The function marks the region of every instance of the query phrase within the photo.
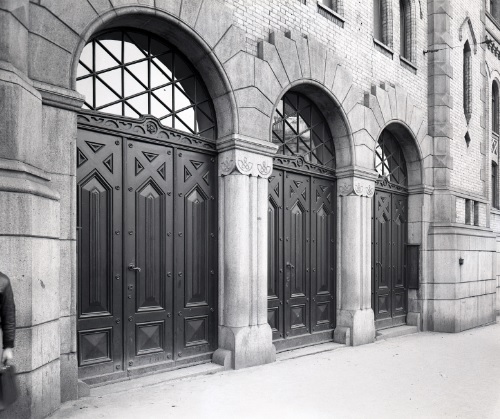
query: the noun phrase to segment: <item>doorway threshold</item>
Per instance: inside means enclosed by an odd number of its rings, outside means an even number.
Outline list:
[[[346,347],[346,345],[333,342],[326,342],[318,344],[299,348],[292,349],[285,351],[277,353],[276,357],[276,361],[283,361],[321,353],[336,350],[341,348]]]
[[[407,335],[418,333],[418,326],[403,325],[392,327],[390,328],[380,329],[376,331],[376,341],[379,341]]]

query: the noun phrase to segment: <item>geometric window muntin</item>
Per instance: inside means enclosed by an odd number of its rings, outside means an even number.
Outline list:
[[[326,120],[315,104],[302,94],[294,92],[287,92],[280,101],[273,118],[273,129],[272,142],[279,145],[278,154],[289,156],[301,156],[306,162],[331,168],[335,168],[335,155],[332,136]]]
[[[86,97],[83,108],[118,115],[135,118],[148,114],[157,117],[164,126],[212,139],[216,138],[216,124],[212,101],[202,80],[188,60],[178,51],[162,39],[147,32],[120,29],[106,32],[95,37],[84,47],[80,59],[77,74],[77,90]]]
[[[387,131],[384,131],[380,137],[375,152],[375,168],[379,174],[379,178],[385,179],[389,182],[397,185],[407,187],[407,172],[405,160],[402,150],[395,138]]]

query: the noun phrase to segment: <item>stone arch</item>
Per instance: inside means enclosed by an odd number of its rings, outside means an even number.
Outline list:
[[[65,53],[58,62],[59,68],[56,75],[38,74],[33,75],[34,79],[69,89],[74,90],[79,57],[83,48],[90,38],[100,31],[121,26],[143,29],[165,38],[174,45],[195,65],[203,68],[202,76],[212,98],[217,116],[219,138],[238,131],[238,122],[234,96],[222,63],[239,50],[245,49],[245,36],[242,31],[233,26],[232,12],[219,0],[211,0],[181,9],[181,0],[158,1],[149,5],[141,4],[136,0],[129,0],[126,5],[94,7],[86,1],[79,2],[77,6],[59,2],[50,3],[44,7],[51,12],[40,15],[45,21],[38,25],[48,33],[42,33],[48,40],[65,46]],[[57,21],[58,29],[55,35],[46,28]],[[197,21],[196,17],[200,12],[213,17]],[[67,41],[61,39],[65,33],[69,32],[68,27],[73,33]],[[46,47],[44,43],[39,54],[34,54],[33,59],[40,57]],[[37,65],[36,68],[51,68],[44,65]],[[216,24],[209,25],[210,20]]]
[[[325,89],[325,86],[313,80],[307,79],[305,80],[298,80],[290,84],[280,92],[273,108],[273,114],[280,100],[287,92],[292,91],[300,93],[309,98],[319,109],[326,119],[333,137],[336,160],[336,171],[353,166],[353,152],[354,154],[351,132],[346,115],[341,105],[331,91]],[[271,117],[269,128],[268,138],[272,139],[272,129],[273,121]]]
[[[467,26],[474,46],[474,54],[478,53],[477,52],[477,42],[475,33],[473,27],[472,22],[469,16],[467,16],[462,23],[459,29],[459,40],[462,41],[463,37],[463,31],[465,26]]]
[[[374,147],[380,135],[384,129],[388,129],[398,138],[403,138],[402,148],[406,159],[408,171],[412,173],[409,186],[418,187],[432,184],[431,179],[425,178],[428,172],[424,168],[431,164],[432,156],[432,142],[427,133],[427,125],[425,119],[425,113],[416,103],[403,87],[396,85],[394,86],[383,83],[378,86],[372,86],[370,94],[365,95],[365,106],[358,105],[348,114],[353,130],[354,142],[357,147],[365,144],[366,149],[360,149],[363,155],[357,150],[356,158],[365,165],[365,169],[374,169]]]

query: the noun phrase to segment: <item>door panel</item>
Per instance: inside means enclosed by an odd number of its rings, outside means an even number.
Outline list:
[[[175,245],[175,256],[176,264],[175,289],[176,297],[175,301],[176,325],[175,352],[176,359],[188,357],[215,349],[217,320],[216,305],[217,275],[217,212],[215,199],[217,186],[215,159],[211,156],[184,150],[177,153],[176,160]]]
[[[374,198],[373,237],[374,241],[373,248],[373,304],[376,321],[376,326],[380,328],[387,327],[405,322],[407,309],[406,262],[407,230],[407,196],[380,190],[376,190]]]
[[[79,140],[77,150],[77,205],[78,248],[79,252],[78,265],[79,288],[78,293],[78,358],[82,377],[114,372],[116,368],[121,369],[123,360],[122,346],[121,279],[122,258],[121,231],[121,192],[122,180],[121,137],[97,133],[85,130],[79,130]]]
[[[173,226],[172,177],[167,175],[173,168],[172,148],[132,140],[128,140],[126,150],[127,156],[125,200],[125,241],[126,288],[124,307],[126,313],[127,335],[126,348],[128,352],[128,366],[135,367],[169,360],[172,356],[172,339],[173,335],[172,312],[172,280],[168,273],[173,271],[172,255],[173,239],[171,234]]]
[[[269,252],[268,285],[268,321],[273,331],[273,340],[301,337],[300,345],[318,341],[308,337],[313,333],[330,330],[334,327],[335,305],[334,299],[335,273],[335,184],[332,180],[317,178],[304,174],[299,174],[275,169],[269,180],[268,239]]]

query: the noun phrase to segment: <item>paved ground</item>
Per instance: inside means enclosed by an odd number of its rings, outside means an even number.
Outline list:
[[[197,377],[96,397],[92,397],[66,403],[52,418],[135,418],[282,418],[452,418],[500,418],[500,323],[458,334],[421,333],[353,348],[348,347],[305,357],[280,361],[270,365]]]

